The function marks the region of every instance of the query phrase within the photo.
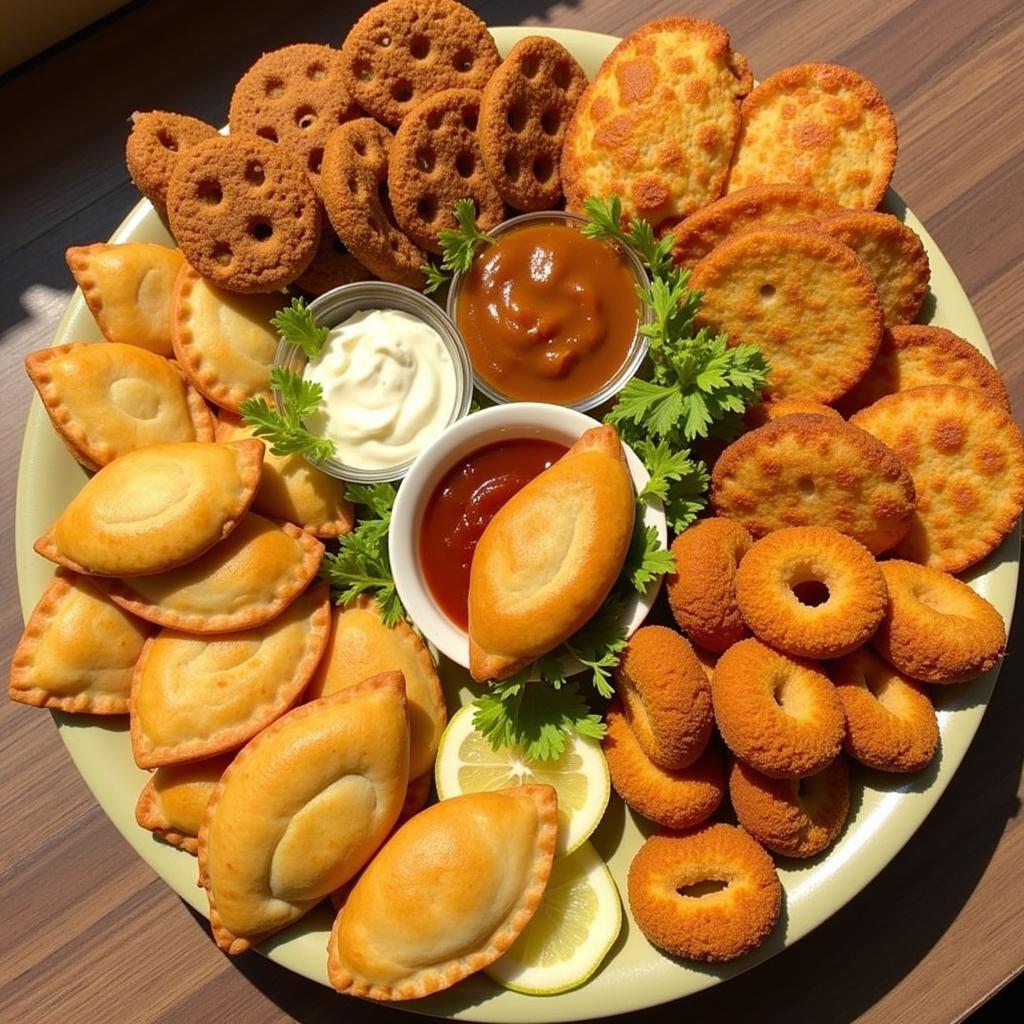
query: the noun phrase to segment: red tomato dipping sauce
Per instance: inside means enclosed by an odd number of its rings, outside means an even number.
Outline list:
[[[442,611],[462,630],[468,629],[468,595],[471,563],[477,542],[496,513],[515,493],[564,455],[568,447],[556,442],[534,438],[513,438],[485,446],[464,457],[452,466],[434,489],[426,505],[419,536],[419,559],[427,587]]]

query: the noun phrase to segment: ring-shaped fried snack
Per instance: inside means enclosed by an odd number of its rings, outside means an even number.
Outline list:
[[[926,688],[889,665],[866,646],[826,666],[843,706],[847,726],[844,749],[855,760],[875,770],[903,773],[920,771],[930,763],[938,747],[939,733],[935,711]]]
[[[615,673],[616,687],[623,700],[624,710],[631,728],[648,758],[663,769],[680,770],[694,763],[706,748],[713,726],[713,716],[710,687],[706,674],[689,643],[675,631],[666,627],[654,625],[641,628],[630,639]]]
[[[783,856],[802,859],[817,855],[829,847],[841,833],[849,813],[850,797],[849,761],[841,753],[821,771],[801,780],[775,780],[738,761],[734,762],[729,777],[730,798],[739,823],[759,842],[772,852]]]
[[[816,664],[775,651],[753,638],[734,645],[720,657],[712,678],[712,692],[716,721],[723,739],[736,757],[772,778],[803,778],[822,770],[839,752],[845,728],[842,707],[831,683]]]
[[[710,651],[719,652],[750,635],[736,602],[735,579],[738,564],[754,542],[750,534],[741,524],[722,518],[710,518],[698,522],[681,533],[675,540],[671,548],[675,561],[675,572],[667,576],[667,590],[670,607],[677,623],[694,643]]]
[[[668,952],[687,959],[714,962],[729,961],[760,947],[776,925],[781,907],[781,886],[772,859],[743,829],[725,824],[714,824],[686,834],[661,834],[649,838],[633,860],[628,873],[628,899],[634,919],[650,942]]]
[[[884,578],[874,557],[862,544],[830,528],[809,526],[777,530],[754,543],[736,573],[736,595],[743,617],[754,634],[767,644],[788,654],[813,658],[837,658],[865,644],[878,628],[887,607],[887,592]]]
[[[914,679],[934,683],[952,683],[970,679],[995,666],[1003,655],[1006,643],[1005,624],[997,609],[963,582],[938,569],[894,559],[881,563],[889,594],[889,604],[881,625],[870,643],[887,662]]]
[[[725,794],[726,780],[721,754],[714,743],[709,744],[699,759],[685,770],[673,771],[660,768],[647,757],[636,736],[630,728],[620,704],[617,700],[609,708],[606,715],[607,732],[602,744],[614,789],[629,807],[644,817],[668,828],[681,829],[692,827],[702,823],[716,811]]]

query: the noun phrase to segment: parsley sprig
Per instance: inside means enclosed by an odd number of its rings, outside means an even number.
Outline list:
[[[474,202],[469,199],[461,199],[455,202],[455,215],[458,229],[442,229],[437,235],[443,251],[440,267],[428,261],[420,267],[428,281],[423,291],[430,294],[449,281],[454,271],[466,272],[470,269],[479,244],[491,244],[494,240],[491,235],[479,229],[476,223],[476,210]]]
[[[283,308],[269,321],[283,340],[296,346],[310,359],[316,358],[321,352],[329,333],[329,328],[317,324],[315,316],[301,297],[295,297],[289,306]]]

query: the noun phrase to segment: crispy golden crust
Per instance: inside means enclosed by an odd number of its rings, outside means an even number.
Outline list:
[[[484,231],[495,226],[505,217],[504,201],[488,175],[481,156],[476,135],[482,92],[460,87],[433,94],[416,105],[403,120],[395,135],[388,162],[388,190],[396,220],[405,233],[423,249],[439,254],[444,251],[437,234],[443,229],[458,229],[454,208],[459,199],[471,199],[475,205],[477,226]]]
[[[568,208],[579,211],[586,197],[619,195],[625,218],[642,217],[656,226],[670,226],[721,195],[740,126],[739,99],[748,92],[753,81],[745,59],[731,50],[729,35],[720,24],[697,18],[671,17],[650,22],[622,40],[609,55],[581,99],[569,124],[562,155],[561,171]]]
[[[981,352],[966,340],[946,329],[929,325],[898,325],[884,332],[880,350],[866,376],[838,404],[844,415],[851,415],[887,395],[919,387],[944,384],[958,386],[982,392],[993,402],[1010,413],[1010,400],[1004,383],[998,371]]]
[[[196,144],[218,135],[216,128],[198,119],[185,115],[164,111],[136,112],[131,115],[132,128],[126,142],[125,157],[130,177],[140,192],[161,211],[166,207],[168,182],[180,155]]]
[[[634,633],[622,655],[615,673],[616,688],[623,701],[625,713],[631,728],[648,757],[663,769],[680,770],[694,763],[706,747],[713,727],[710,687],[705,673],[688,642],[675,631],[666,627],[654,625],[643,627]]]
[[[741,522],[756,538],[783,527],[813,525],[830,527],[856,539],[876,555],[895,546],[908,531],[917,501],[910,475],[895,453],[868,433],[839,421],[818,416],[790,415],[742,436],[722,453],[712,471],[710,499],[716,514]]]
[[[776,184],[752,186],[725,195],[687,217],[674,231],[673,258],[678,265],[691,268],[720,243],[739,233],[752,228],[812,223],[840,211],[840,207],[831,197],[801,185]]]
[[[1005,650],[1006,632],[1002,616],[990,603],[961,581],[937,569],[895,559],[881,563],[889,593],[889,606],[881,625],[871,642],[876,651],[898,670],[915,679],[935,683],[951,683],[973,678],[998,664]]]
[[[743,618],[758,639],[785,653],[810,658],[836,658],[865,644],[878,628],[887,607],[887,592],[883,576],[872,554],[860,543],[830,528],[809,526],[776,530],[754,543],[736,574],[736,596]]]
[[[750,533],[741,525],[728,519],[712,518],[699,521],[687,529],[676,538],[671,547],[677,569],[667,577],[667,594],[672,613],[679,626],[695,643],[709,650],[719,652],[749,635],[736,601],[735,578],[737,567],[753,542]]]
[[[826,667],[842,703],[847,727],[844,748],[851,757],[870,768],[887,772],[917,772],[930,763],[938,747],[939,735],[936,714],[926,688],[889,665],[866,646],[830,663]]]
[[[788,857],[807,858],[817,855],[830,846],[842,831],[849,813],[850,795],[849,765],[845,757],[840,753],[831,763],[816,774],[800,780],[776,780],[762,774],[739,761],[734,761],[729,778],[730,799],[740,825],[771,852]]]
[[[698,646],[694,646],[693,650],[694,654],[701,665],[709,682],[713,675],[714,668],[721,654],[710,651]]]
[[[791,779],[816,774],[838,754],[844,733],[843,711],[832,684],[815,663],[775,651],[753,638],[737,643],[722,655],[713,671],[712,692],[716,722],[726,744],[739,759],[773,778]]]
[[[857,209],[874,209],[883,198],[893,172],[898,148],[895,118],[875,85],[851,69],[832,64],[808,63],[782,69],[759,84],[742,103],[742,124],[726,189],[730,193],[747,186],[787,182],[814,188],[831,196],[842,206]]]
[[[917,510],[907,534],[893,551],[896,556],[955,573],[963,570],[990,554],[1015,527],[1024,506],[1024,436],[1007,412],[980,392],[949,385],[934,385],[886,396],[855,415],[850,421],[894,450],[910,472],[917,495]]]
[[[922,241],[912,229],[890,214],[860,211],[846,211],[825,218],[818,223],[818,228],[853,249],[868,269],[877,290],[886,326],[912,323],[918,315],[927,290],[930,277],[929,263]]]
[[[761,350],[771,366],[769,385],[772,399],[796,397],[826,403],[841,397],[863,377],[879,349],[884,320],[875,288],[864,265],[848,247],[825,235],[781,227],[755,229],[724,241],[694,267],[690,284],[705,293],[697,318],[697,326],[707,325],[729,334],[729,345],[752,344]]]
[[[697,760],[683,770],[663,769],[649,759],[629,725],[620,700],[616,699],[608,709],[606,715],[607,732],[603,741],[603,747],[614,789],[628,806],[641,815],[668,828],[681,829],[697,825],[709,818],[719,807],[725,792],[725,773],[721,754],[715,743],[709,743]]]
[[[329,290],[347,284],[373,279],[374,275],[345,246],[331,225],[325,213],[317,252],[306,271],[296,280],[295,285],[308,294],[318,296]]]
[[[836,409],[818,402],[797,398],[785,398],[775,401],[765,401],[750,407],[743,418],[747,429],[756,429],[770,422],[791,415],[810,415],[823,416],[836,420],[843,420],[842,416]]]
[[[553,39],[542,36],[528,36],[514,45],[484,88],[477,134],[482,158],[489,176],[505,202],[516,209],[526,211],[552,209],[563,195],[559,166],[567,125],[587,84],[586,74],[569,51]]]
[[[733,960],[759,947],[775,927],[781,908],[782,890],[772,859],[743,829],[724,824],[715,824],[682,834],[659,834],[648,839],[631,863],[627,881],[629,903],[634,919],[649,941],[662,950],[687,959],[714,962]],[[717,882],[727,887],[692,897],[681,890]]]

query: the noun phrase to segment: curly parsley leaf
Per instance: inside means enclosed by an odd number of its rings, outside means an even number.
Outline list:
[[[334,444],[328,439],[314,435],[304,426],[303,419],[316,411],[322,400],[322,387],[317,383],[305,380],[302,376],[290,370],[278,367],[271,370],[271,387],[280,394],[281,407],[271,406],[263,397],[247,399],[240,404],[240,411],[245,423],[254,428],[254,435],[268,442],[272,453],[278,455],[302,454],[319,462],[329,458],[334,454]]]
[[[624,603],[621,599],[613,598],[605,602],[596,614],[584,626],[565,642],[564,648],[580,661],[591,674],[591,684],[602,697],[609,698],[615,693],[611,681],[611,675],[627,643],[626,631],[622,624]]]
[[[633,535],[620,578],[624,580],[629,588],[641,594],[645,592],[650,584],[663,574],[674,571],[675,567],[672,553],[661,546],[655,527],[645,525],[639,515],[634,526]]]
[[[283,340],[296,346],[310,359],[318,357],[329,334],[329,328],[317,324],[315,317],[302,297],[295,297],[289,306],[282,308],[270,321]]]
[[[439,267],[430,260],[420,265],[420,269],[423,273],[426,279],[426,283],[423,289],[424,293],[431,294],[435,292],[450,281],[452,275]]]
[[[455,216],[459,227],[455,229],[442,229],[437,236],[443,250],[441,266],[444,270],[465,272],[470,269],[478,245],[493,243],[493,237],[477,227],[475,205],[471,199],[460,199],[455,204]]]

